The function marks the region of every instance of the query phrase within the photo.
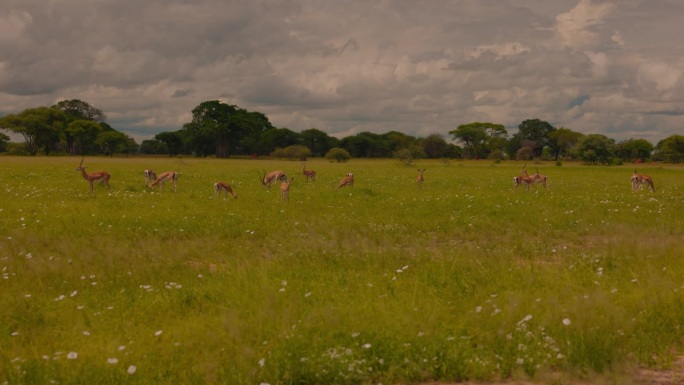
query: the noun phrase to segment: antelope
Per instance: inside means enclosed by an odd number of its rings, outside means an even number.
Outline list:
[[[517,176],[513,178],[514,182],[514,190],[515,188],[516,190],[519,185],[524,183],[525,185],[525,189],[529,191],[529,186],[535,182],[535,178],[533,176],[529,176],[527,173],[526,168],[526,163],[521,170],[522,175]]]
[[[638,174],[636,168],[631,177],[632,191],[636,191],[641,188],[644,184],[648,186],[652,191],[656,192],[652,178],[646,175]]]
[[[234,199],[238,199],[238,195],[234,193],[233,189],[232,188],[229,184],[222,182],[216,182],[214,185],[214,197],[218,196],[220,198],[222,194],[222,192],[225,192],[225,196],[227,199],[228,193],[232,195]]]
[[[174,193],[177,189],[176,182],[178,178],[178,173],[173,171],[169,171],[161,174],[153,181],[147,185],[154,191],[156,185],[160,185],[160,192],[163,191],[164,186],[167,181],[171,181],[173,185]]]
[[[418,187],[421,188],[423,187],[424,178],[423,174],[425,170],[426,169],[418,169],[419,174],[417,178]]]
[[[311,179],[314,183],[316,179],[316,171],[312,170],[306,170],[305,166],[305,162],[302,162],[302,169],[303,175],[304,175],[307,182],[308,182],[311,177]]]
[[[94,191],[93,182],[97,181],[106,186],[109,190],[111,190],[108,182],[110,178],[110,174],[106,171],[100,171],[88,174],[85,170],[86,167],[82,165],[84,160],[83,157],[79,165],[76,169],[76,171],[81,171],[83,178],[87,180],[89,184],[90,190],[92,192]]]
[[[341,179],[336,189],[339,189],[345,186],[353,187],[354,183],[354,178],[352,173],[347,173],[345,177]]]
[[[289,191],[290,185],[294,179],[294,177],[293,177],[288,181],[286,177],[280,185],[281,195],[282,200],[287,203],[289,202]]]
[[[274,171],[267,173],[265,171],[263,176],[258,172],[262,186],[265,187],[271,188],[271,185],[278,180],[283,181],[287,180],[286,174],[282,171]]]
[[[155,180],[157,178],[157,174],[152,170],[150,169],[146,169],[145,171],[144,169],[145,180],[146,184],[148,184]]]
[[[546,189],[546,184],[547,176],[539,173],[538,168],[534,168],[536,169],[536,174],[532,175],[533,178],[535,183],[541,183]],[[527,175],[527,173],[525,170],[525,174]]]

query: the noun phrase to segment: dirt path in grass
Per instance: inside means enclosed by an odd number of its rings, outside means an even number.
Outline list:
[[[420,384],[423,385],[684,385],[684,356],[680,356],[673,363],[671,369],[665,370],[643,369],[636,370],[632,375],[624,375],[623,377],[615,378],[596,377],[595,379],[581,381],[568,379],[561,376],[551,376],[543,381],[512,380],[496,382],[474,382],[452,383],[433,382]]]

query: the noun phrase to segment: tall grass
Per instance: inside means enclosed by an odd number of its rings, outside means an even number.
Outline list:
[[[1,158],[0,182],[0,383],[106,383],[354,384],[481,380],[522,376],[538,378],[555,371],[573,376],[626,372],[632,365],[667,366],[682,342],[684,267],[680,262],[684,228],[684,196],[681,167],[642,166],[639,171],[653,176],[658,191],[631,192],[629,180],[633,167],[538,166],[549,178],[549,189],[512,190],[520,163],[419,161],[426,180],[422,191],[416,185],[417,170],[391,160],[353,160],[345,165],[310,159],[306,167],[318,171],[316,183],[305,183],[299,162],[260,160],[86,158],[87,171],[109,170],[112,192],[97,184],[93,195],[76,169],[79,158]],[[294,176],[288,204],[281,201],[278,188],[262,189],[256,172],[279,168]],[[144,184],[143,169],[179,171],[178,191],[151,192]],[[239,199],[214,199],[212,185],[218,180],[231,183]],[[334,189],[346,172],[354,172],[355,188]]]

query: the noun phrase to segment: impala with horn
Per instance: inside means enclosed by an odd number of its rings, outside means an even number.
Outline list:
[[[513,178],[514,182],[514,189],[518,189],[516,188],[521,184],[525,184],[525,189],[529,191],[529,186],[535,182],[535,178],[533,176],[529,176],[526,170],[526,163],[521,170],[522,175],[517,176]]]
[[[85,168],[87,167],[83,165],[84,158],[83,157],[79,165],[76,169],[76,171],[81,171],[83,178],[87,180],[89,184],[90,190],[93,193],[93,182],[97,181],[105,185],[110,190],[111,190],[108,182],[110,178],[110,174],[106,171],[100,171],[92,173],[86,173]]]
[[[286,177],[282,182],[280,187],[282,200],[287,203],[289,202],[289,193],[290,185],[294,179],[294,177],[293,177],[288,181]]]

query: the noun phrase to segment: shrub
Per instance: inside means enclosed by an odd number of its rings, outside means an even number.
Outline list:
[[[342,148],[336,147],[331,149],[327,152],[325,156],[330,162],[334,162],[343,163],[351,159],[351,156],[348,151]]]

